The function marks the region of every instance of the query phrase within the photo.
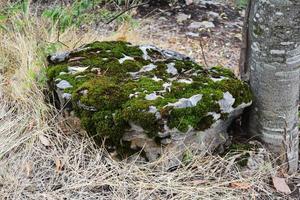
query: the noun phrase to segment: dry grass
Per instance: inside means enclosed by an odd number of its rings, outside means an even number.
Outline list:
[[[163,158],[155,163],[140,163],[133,159],[119,162],[111,158],[104,149],[96,148],[84,133],[79,134],[70,127],[67,133],[61,128],[64,123],[59,113],[46,104],[42,92],[43,88],[33,75],[39,73],[45,65],[44,59],[40,55],[40,47],[45,41],[52,42],[56,40],[56,32],[48,33],[47,24],[37,19],[30,23],[26,23],[22,30],[11,32],[0,31],[0,169],[0,199],[103,199],[274,199],[274,190],[268,185],[270,174],[275,171],[270,163],[261,166],[255,171],[240,170],[234,163],[236,156],[227,156],[223,158],[219,156],[193,156],[189,164],[172,172],[168,172],[159,167],[159,162],[169,158]],[[61,41],[71,48],[96,39],[102,40],[108,38],[91,32],[85,33],[79,33],[72,29],[64,33],[61,37]],[[123,32],[113,37],[132,38]]]

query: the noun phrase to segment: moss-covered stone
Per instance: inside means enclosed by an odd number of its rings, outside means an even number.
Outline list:
[[[232,110],[244,103],[249,104],[252,98],[249,86],[236,78],[231,71],[220,66],[207,69],[189,59],[177,55],[173,57],[151,46],[134,46],[129,43],[117,41],[119,42],[96,42],[86,45],[67,54],[66,59],[52,63],[47,70],[48,80],[54,85],[61,80],[65,80],[73,86],[64,89],[54,88],[58,90],[63,90],[61,94],[71,94],[71,101],[77,116],[81,119],[81,123],[88,133],[96,139],[106,138],[115,147],[124,150],[121,141],[125,133],[133,129],[140,129],[135,131],[143,131],[148,137],[156,140],[162,133],[175,130],[184,134],[191,129],[195,131],[204,131],[217,121],[225,119]]]

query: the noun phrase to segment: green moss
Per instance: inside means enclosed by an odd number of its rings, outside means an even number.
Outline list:
[[[231,93],[235,99],[235,101],[233,107],[237,107],[239,105],[243,103],[248,103],[252,101],[252,94],[250,89],[246,83],[244,83],[237,79],[229,79],[225,80],[222,80],[217,87],[223,91],[225,92],[227,91]]]
[[[159,125],[154,113],[152,113],[148,112],[150,106],[154,104],[150,101],[138,98],[129,101],[124,105],[123,109],[122,116],[127,122],[131,122],[140,126],[145,130],[147,135],[152,138],[156,136],[159,129]]]
[[[203,67],[192,61],[175,60],[174,60],[175,66],[175,67],[178,71],[180,73],[193,69],[194,70],[201,70],[202,72],[203,68]]]
[[[83,83],[75,92],[73,97],[75,101],[79,101],[85,105],[89,106],[93,106],[98,110],[114,110],[120,108],[124,102],[128,99],[128,94],[111,78],[104,76],[100,77],[95,78],[97,79],[92,79]],[[83,91],[87,91],[86,94],[81,94],[85,92]]]
[[[211,116],[207,116],[208,111],[209,112],[214,112],[219,113],[220,109],[216,99],[220,99],[218,97],[214,95],[210,95],[212,91],[206,90],[207,91],[203,90],[202,91],[203,96],[200,102],[194,107],[172,109],[168,120],[168,126],[171,128],[176,128],[182,132],[186,132],[190,126],[197,130],[202,131],[208,128],[215,122]]]
[[[66,64],[59,64],[61,65],[50,66],[47,68],[46,73],[47,76],[49,80],[53,80],[56,77],[62,72],[68,72],[68,65]]]
[[[146,134],[152,138],[156,138],[158,133],[163,129],[165,121],[170,128],[176,128],[182,132],[186,132],[191,127],[198,131],[202,131],[209,128],[215,122],[213,117],[207,113],[212,112],[221,114],[221,119],[225,119],[228,114],[221,113],[218,101],[223,98],[224,92],[230,92],[236,100],[234,106],[237,106],[243,102],[246,103],[250,102],[252,97],[249,87],[244,83],[235,78],[232,72],[219,66],[204,70],[203,67],[191,61],[184,61],[171,59],[152,62],[157,67],[144,73],[140,71],[144,66],[149,65],[151,61],[142,59],[143,53],[138,46],[133,46],[129,43],[117,41],[118,42],[96,42],[83,46],[81,50],[74,51],[70,55],[70,59],[77,57],[82,57],[79,60],[52,66],[47,69],[47,77],[51,80],[60,79],[68,81],[73,87],[64,91],[72,94],[72,104],[77,116],[81,119],[81,124],[96,141],[101,145],[101,139],[106,138],[107,143],[116,147],[123,154],[127,154],[126,149],[130,144],[119,142],[126,130],[130,129],[130,123],[136,124],[144,129]],[[181,108],[174,108],[166,105],[177,102],[180,98],[188,98],[198,94],[203,94],[202,98],[195,107]],[[61,74],[61,72],[68,72],[68,66],[88,67],[84,72],[73,74]],[[174,62],[179,74],[175,76],[167,73],[167,65]],[[161,59],[162,55],[158,51],[150,50],[148,52],[151,57],[155,59]],[[153,100],[146,100],[145,97],[152,93],[161,96]],[[183,83],[173,79],[193,79],[191,84]],[[126,60],[121,64],[119,59],[124,57],[124,55],[129,56],[135,60]],[[154,113],[149,112],[150,106],[156,107],[158,113]],[[166,90],[163,83],[172,83],[171,88]],[[223,79],[220,81],[213,81],[210,77]],[[138,76],[133,79],[131,72],[135,72]],[[85,109],[82,105],[93,108],[89,110]],[[162,80],[154,80],[154,76]],[[157,117],[158,114],[162,117]]]
[[[79,73],[77,74],[66,74],[58,75],[56,78],[63,80],[65,80],[69,82],[73,87],[72,88],[68,88],[63,92],[72,93],[78,89],[82,84],[91,79],[95,78],[95,74],[91,73]]]
[[[221,66],[214,66],[216,67],[212,67],[209,71],[210,75],[215,78],[224,77],[230,78],[234,78],[235,80],[235,76],[233,72],[228,69],[225,68]]]
[[[155,81],[150,78],[146,77],[142,77],[136,82],[138,89],[137,87],[137,91],[142,92],[147,91],[149,93],[153,93],[151,92],[163,90],[162,81],[158,82]]]
[[[138,47],[134,46],[127,42],[120,41],[116,41],[102,42],[96,41],[96,42],[86,45],[81,48],[85,49],[82,51],[72,53],[71,56],[84,56],[88,57],[91,55],[99,55],[103,58],[115,58],[119,59],[123,57],[126,55],[132,57],[139,57],[143,55],[143,53]]]
[[[90,120],[94,122],[95,122],[95,126],[97,135],[101,138],[106,138],[110,140],[114,145],[118,144],[122,137],[123,130],[126,126],[127,125],[125,121],[120,117],[120,112],[118,111],[113,112],[109,111],[101,111],[95,113]]]

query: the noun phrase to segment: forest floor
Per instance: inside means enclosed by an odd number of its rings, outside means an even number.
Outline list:
[[[252,145],[234,145],[231,151],[227,151],[222,155],[191,155],[188,163],[184,163],[175,171],[168,171],[158,166],[168,157],[164,157],[153,163],[142,163],[133,158],[121,161],[114,160],[105,149],[96,147],[83,130],[74,125],[74,122],[63,117],[61,113],[53,108],[45,102],[45,86],[41,74],[46,66],[45,55],[53,48],[58,51],[67,50],[95,40],[125,40],[137,44],[146,43],[177,51],[190,56],[198,62],[208,66],[221,65],[231,68],[238,74],[238,62],[244,11],[227,4],[177,5],[172,6],[144,7],[131,11],[135,22],[115,23],[108,24],[102,23],[87,25],[83,24],[76,28],[70,28],[61,33],[54,28],[49,33],[48,24],[38,15],[34,15],[30,20],[18,15],[7,20],[7,29],[0,29],[0,199],[143,199],[297,199],[299,195],[298,186],[300,174],[287,175],[282,168],[272,161],[272,157],[257,141],[252,141]],[[241,165],[246,156],[248,163]],[[20,28],[19,24],[20,20],[25,23]],[[43,9],[50,5],[41,5]],[[59,35],[59,45],[56,44]]]

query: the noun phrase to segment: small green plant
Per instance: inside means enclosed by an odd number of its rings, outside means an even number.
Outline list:
[[[249,0],[235,0],[235,4],[237,8],[242,9],[247,7]]]
[[[62,6],[57,6],[53,8],[44,10],[42,14],[43,17],[50,19],[52,23],[57,24],[61,31],[65,31],[67,27],[68,28],[72,26],[79,26],[83,24],[88,22],[92,22],[95,16],[95,15],[87,13],[88,11],[93,9],[95,5],[100,3],[103,1],[101,0],[76,0],[72,5],[68,7]]]
[[[194,156],[192,152],[191,151],[187,149],[184,153],[183,156],[182,160],[182,164],[187,165],[192,161]]]
[[[13,25],[14,29],[13,28],[14,31],[18,30],[22,30],[22,28],[29,20],[30,0],[23,0],[21,1],[15,1],[17,2],[7,4],[6,6],[1,9],[0,10],[0,29],[3,29],[7,31],[11,28],[8,24]],[[14,17],[17,16],[19,17]]]
[[[98,10],[93,10],[95,6],[100,4],[104,0],[78,0],[74,2],[74,3],[67,7],[61,6],[57,6],[43,11],[42,16],[50,20],[53,24],[57,25],[63,33],[67,28],[74,26],[78,27],[84,24],[89,24],[98,21],[102,21],[106,22],[116,16],[116,11],[111,11],[107,9],[103,8]],[[134,27],[138,25],[136,21],[132,17],[129,13],[125,13],[115,19],[116,23],[120,24],[126,21]],[[115,2],[117,5],[130,4],[130,5],[139,2],[137,1],[132,1],[116,0]]]

